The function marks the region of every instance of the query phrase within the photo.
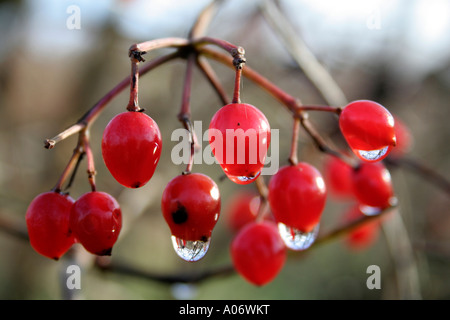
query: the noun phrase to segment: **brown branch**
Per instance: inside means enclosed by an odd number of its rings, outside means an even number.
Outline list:
[[[198,56],[196,61],[199,68],[206,77],[209,82],[212,86],[218,95],[223,105],[225,105],[230,103],[230,99],[228,97],[226,92],[216,74],[211,66],[207,60],[203,57]]]
[[[52,138],[45,141],[45,147],[49,149],[53,148],[55,144],[79,132],[88,126],[92,125],[103,110],[108,104],[110,102],[125,89],[130,86],[131,76],[128,76],[113,88],[92,107],[72,126]],[[140,70],[140,74],[142,75],[167,62],[179,57],[180,53],[178,51],[173,53],[162,56],[151,61]]]
[[[117,262],[112,262],[108,259],[99,258],[96,259],[96,267],[103,271],[118,274],[131,276],[166,284],[183,283],[198,283],[219,276],[226,276],[236,273],[232,265],[227,265],[213,269],[200,272],[191,273],[167,274],[154,273],[138,269],[128,264]]]

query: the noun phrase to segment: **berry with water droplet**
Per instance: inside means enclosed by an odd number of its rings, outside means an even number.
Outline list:
[[[264,165],[266,156],[270,143],[271,135],[269,122],[263,113],[258,109],[252,105],[244,103],[232,103],[222,107],[216,112],[211,121],[208,132],[209,134],[209,141],[212,151],[228,178],[238,184],[247,184],[251,183],[259,176]]]
[[[394,124],[394,119],[390,112],[383,106],[373,101],[367,100],[357,100],[344,107],[339,117],[339,123],[340,129],[349,146],[356,155],[361,159],[368,162],[379,161],[385,158],[396,144],[396,140]]]
[[[346,236],[345,241],[346,245],[350,248],[354,250],[360,250],[365,249],[372,245],[377,239],[379,234],[380,226],[380,222],[377,218],[373,221],[369,221],[358,227],[352,231]],[[345,213],[343,218],[346,223],[350,223],[356,220],[365,216],[361,209],[359,205],[354,205],[348,209]]]
[[[207,252],[212,232],[219,218],[220,213],[221,201],[218,187],[214,181],[206,175],[199,173],[190,173],[177,176],[169,182],[164,190],[161,201],[161,206],[163,215],[171,231],[174,248],[177,254],[186,261],[196,261],[202,258]]]
[[[119,183],[128,188],[138,188],[143,186],[150,180],[154,173],[160,158],[162,145],[161,136],[158,126],[154,120],[146,114],[142,112],[127,111],[117,115],[109,122],[104,131],[102,139],[102,154],[105,164],[112,175]]]
[[[297,250],[303,250],[310,246],[315,238],[323,210],[325,206],[327,193],[325,183],[321,174],[315,167],[305,162],[301,162],[296,165],[290,165],[282,167],[270,180],[268,188],[268,198],[275,220],[279,223],[280,233],[287,246],[292,249]]]
[[[391,176],[389,172],[382,162],[362,162],[358,168],[354,169],[352,173],[353,191],[356,197],[361,205],[367,206],[379,209],[383,209],[392,205],[395,200],[391,178]]]
[[[49,258],[56,260],[60,259],[71,247],[74,243],[75,239],[69,228],[69,222],[70,214],[74,201],[70,196],[58,192],[51,191],[41,194],[34,198],[27,209],[26,216],[26,222],[30,243],[34,250],[40,254]]]
[[[234,267],[241,276],[249,282],[255,285],[260,286],[264,285],[272,281],[277,276],[284,266],[286,258],[286,248],[279,234],[275,223],[267,221],[261,222],[252,222],[244,226],[237,234],[234,238],[231,244],[230,251],[231,256]]]
[[[70,227],[77,241],[90,253],[101,256],[110,255],[113,247],[117,240],[122,226],[122,215],[120,207],[115,198],[105,192],[91,191],[83,195],[76,201],[72,208],[70,218]]]

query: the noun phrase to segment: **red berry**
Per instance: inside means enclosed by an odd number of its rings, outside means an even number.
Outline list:
[[[122,215],[120,207],[115,198],[104,192],[93,191],[84,194],[73,205],[70,217],[70,227],[78,242],[82,244],[85,249],[91,253],[97,255],[111,255],[112,249],[118,238],[122,225]]]
[[[351,176],[353,168],[348,164],[344,161],[337,157],[331,156],[326,159],[324,166],[324,177],[328,188],[330,192],[334,196],[339,199],[345,199],[353,197],[353,193]]]
[[[352,176],[354,193],[360,204],[381,209],[391,206],[394,196],[391,178],[391,175],[382,162],[370,163],[365,163],[361,163],[361,165],[353,171]]]
[[[367,248],[373,244],[377,239],[379,234],[380,226],[380,221],[377,219],[366,223],[352,231],[348,234],[345,240],[346,244],[352,249],[357,250],[361,250]],[[359,205],[354,205],[345,213],[344,218],[345,222],[351,222],[364,216],[365,216],[361,210]]]
[[[325,206],[327,193],[325,184],[321,174],[316,168],[306,162],[301,162],[296,165],[290,165],[282,167],[271,179],[268,186],[269,190],[268,196],[270,204],[275,220],[282,223],[287,226],[307,233],[312,231],[319,224],[322,212]]]
[[[141,187],[147,183],[153,175],[160,158],[162,145],[160,130],[154,120],[144,113],[127,111],[117,115],[109,122],[104,131],[102,141],[102,153],[105,164],[113,176],[118,182],[126,187],[133,188]]]
[[[243,226],[251,222],[255,221],[258,214],[260,203],[260,197],[257,193],[253,192],[239,192],[233,196],[228,207],[227,214],[227,222],[228,226],[232,232],[236,232],[240,230]]]
[[[353,152],[361,159],[365,161],[379,161],[385,158],[396,144],[394,124],[394,118],[385,107],[375,102],[367,100],[359,100],[351,103],[344,107],[339,118],[339,125],[343,135]]]
[[[258,109],[250,104],[238,103],[231,103],[218,110],[211,120],[209,128],[209,141],[213,153],[227,176],[236,183],[241,184],[247,184],[252,182],[259,176],[264,165],[266,156],[270,142],[271,135],[269,122],[263,113]]]
[[[69,231],[69,222],[70,212],[73,205],[74,201],[70,196],[51,191],[39,195],[33,199],[28,208],[26,214],[26,221],[30,243],[35,250],[42,255],[52,259],[57,260],[68,251],[75,241],[73,234]]]
[[[190,173],[177,176],[168,183],[162,195],[161,206],[163,215],[171,231],[175,251],[184,259],[190,261],[196,261],[203,257],[207,250],[212,232],[219,218],[220,213],[221,201],[218,187],[214,181],[209,177],[200,173]]]
[[[272,281],[279,273],[283,267],[286,259],[286,248],[278,232],[276,225],[273,222],[265,221],[263,222],[253,222],[248,224],[242,228],[232,241],[230,249],[231,256],[234,267],[241,276],[249,282],[255,285],[260,286],[264,285]]]

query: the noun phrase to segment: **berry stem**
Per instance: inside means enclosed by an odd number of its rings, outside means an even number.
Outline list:
[[[260,204],[258,210],[258,212],[256,218],[257,221],[262,221],[266,216],[269,212],[269,203],[267,199],[268,197],[268,189],[266,184],[262,176],[259,176],[255,181],[255,185],[258,192],[260,196]]]
[[[127,108],[128,111],[132,111],[137,112],[142,110],[139,106],[138,96],[139,76],[139,59],[138,59],[133,56],[131,58],[131,66],[130,87],[130,95],[129,102]]]
[[[206,77],[215,90],[221,100],[222,104],[225,105],[230,103],[230,100],[227,95],[215,72],[209,63],[204,57],[198,56],[197,55],[196,63],[197,61],[197,65],[202,72]]]
[[[234,91],[233,96],[232,103],[239,103],[241,102],[240,95],[241,77],[242,73],[242,69],[240,68],[236,68],[235,82],[234,87]]]
[[[131,78],[129,75],[119,83],[104,96],[79,119],[76,123],[57,135],[51,139],[45,140],[45,147],[48,149],[54,148],[55,144],[67,138],[89,126],[92,125],[103,110],[114,98],[130,85]],[[181,53],[177,52],[162,56],[151,61],[140,70],[140,74],[143,75],[161,65],[179,57]]]
[[[298,118],[299,116],[300,123],[304,129],[312,139],[316,146],[320,151],[339,158],[343,161],[347,163],[355,169],[359,167],[359,161],[357,161],[330,147],[328,143],[324,139],[317,131],[308,118],[308,113],[299,113]]]
[[[71,172],[74,172],[76,167],[79,162],[80,158],[83,154],[83,150],[79,143],[78,143],[75,149],[74,149],[71,157],[65,168],[59,178],[55,186],[51,189],[52,191],[60,193],[62,190],[62,186],[65,182],[69,176]]]
[[[193,68],[196,60],[196,56],[193,52],[187,57],[186,72],[184,82],[182,98],[181,109],[178,115],[178,119],[182,122],[185,128],[189,134],[191,147],[189,161],[184,172],[184,174],[190,173],[192,169],[195,150],[195,146],[197,145],[197,141],[195,133],[192,127],[191,118],[190,98],[191,94],[192,81],[193,73]]]
[[[89,136],[89,132],[88,130],[84,130],[81,135],[82,135],[82,143],[83,149],[86,154],[87,158],[87,168],[88,178],[91,188],[92,191],[96,191],[95,177],[96,173],[95,167],[94,158],[91,147],[90,148]]]
[[[300,120],[298,117],[294,117],[294,123],[292,133],[292,139],[290,152],[289,161],[291,165],[296,165],[298,162],[298,155],[297,157],[298,151],[297,153],[298,140],[300,125]]]

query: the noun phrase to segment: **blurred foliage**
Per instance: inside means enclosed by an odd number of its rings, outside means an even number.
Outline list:
[[[70,255],[57,262],[39,256],[26,241],[3,230],[0,234],[0,299],[60,299],[65,297],[64,282],[65,267],[74,261],[82,267],[82,289],[75,293],[75,299],[175,299],[180,293],[194,299],[399,299],[413,296],[428,299],[446,299],[450,297],[449,197],[447,192],[413,170],[399,166],[391,170],[400,203],[398,211],[408,236],[405,242],[413,248],[413,258],[405,265],[395,265],[398,247],[381,234],[374,246],[362,251],[351,251],[341,239],[303,254],[290,253],[286,266],[273,282],[261,288],[252,286],[235,274],[214,277],[190,286],[168,285],[142,278],[103,272],[93,266],[93,257],[76,245]],[[27,23],[36,7],[22,1],[13,7],[0,3],[0,15],[6,12],[15,14],[0,22],[2,30],[8,30],[1,36],[0,65],[0,217],[23,231],[26,208],[36,195],[53,187],[66,164],[76,143],[76,137],[69,138],[50,150],[45,150],[42,143],[72,124],[116,84],[129,74],[128,48],[131,44],[147,40],[126,37],[119,29],[117,12],[96,26],[82,25],[81,30],[67,30],[65,23],[66,13],[58,26],[61,38],[79,37],[80,47],[65,47],[66,41],[51,47],[43,40],[42,47],[31,37],[47,31],[37,23]],[[119,200],[124,214],[124,229],[113,251],[112,261],[119,261],[156,274],[173,274],[214,269],[230,263],[228,247],[232,237],[224,222],[228,199],[236,192],[253,186],[239,187],[226,180],[219,182],[222,175],[219,166],[194,165],[194,170],[208,174],[219,184],[223,201],[223,212],[215,231],[208,254],[196,264],[180,261],[172,249],[169,230],[160,213],[160,197],[167,182],[185,168],[172,164],[170,150],[178,141],[171,141],[172,130],[182,127],[176,118],[180,104],[184,67],[183,61],[175,61],[154,70],[140,79],[140,103],[161,127],[164,149],[158,169],[149,184],[138,190],[125,190],[112,179],[101,158],[100,145],[102,130],[112,117],[125,109],[128,99],[126,90],[110,103],[91,129],[91,144],[95,154],[98,189],[109,192]],[[414,146],[408,156],[449,178],[450,96],[450,54],[447,63],[415,80],[393,68],[389,58],[382,55],[384,43],[380,42],[375,54],[365,60],[353,59],[351,50],[335,50],[337,63],[325,65],[350,100],[365,98],[379,101],[407,124],[414,138]],[[306,104],[324,104],[323,99],[301,70],[293,63],[264,20],[253,10],[232,14],[230,9],[219,12],[207,34],[245,47],[249,65]],[[265,113],[273,128],[280,129],[280,165],[286,164],[291,136],[290,115],[266,93],[245,79],[241,99],[257,106]],[[191,98],[193,120],[202,120],[204,130],[221,102],[200,72],[196,72]],[[330,197],[323,215],[322,230],[330,230],[337,225],[348,204]],[[321,167],[325,156],[313,146],[309,137],[303,132],[300,137],[300,159]],[[328,115],[311,114],[311,119],[326,136],[340,144],[335,118]],[[382,290],[370,290],[366,288],[367,266],[377,264],[382,270]],[[74,198],[89,190],[83,162],[70,191]],[[225,86],[232,93],[234,73],[224,66],[212,63]],[[391,41],[388,46],[396,46],[397,59],[402,59],[402,30],[397,30],[398,41]],[[404,285],[412,271],[418,274],[419,287]],[[186,36],[192,21],[186,21],[185,28],[167,36]],[[299,35],[314,36],[314,29],[301,29]],[[89,34],[87,46],[82,46],[84,39],[81,35]],[[122,1],[120,5],[133,5],[133,1]],[[63,2],[63,10],[73,2]],[[151,52],[146,59],[159,54]],[[401,291],[406,287],[414,292]]]

